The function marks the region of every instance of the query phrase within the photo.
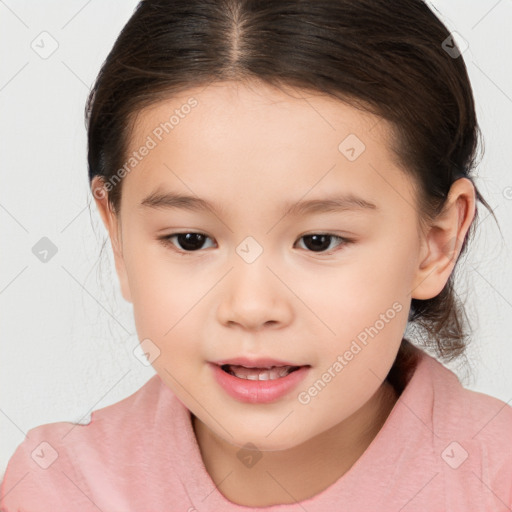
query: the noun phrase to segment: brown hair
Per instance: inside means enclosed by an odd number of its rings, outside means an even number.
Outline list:
[[[279,87],[286,85],[330,95],[356,107],[375,114],[388,121],[393,129],[393,149],[404,170],[414,177],[418,192],[418,209],[422,226],[442,211],[452,183],[460,177],[472,178],[480,132],[477,123],[472,90],[464,62],[446,27],[422,0],[220,0],[145,0],[140,2],[119,36],[102,66],[86,105],[89,180],[98,175],[108,182],[124,164],[131,131],[137,114],[143,108],[190,88],[224,80],[244,81],[257,80]],[[412,299],[409,321],[424,334],[420,344],[431,349],[445,362],[464,354],[467,335],[464,307],[455,294],[452,273],[445,287],[436,297],[426,300]],[[404,338],[389,377],[398,388],[403,388],[415,351],[413,346]],[[107,194],[113,211],[120,213],[121,181]],[[479,210],[462,244],[459,259],[472,236]],[[477,199],[494,215],[475,185]],[[447,52],[447,40],[453,49]]]

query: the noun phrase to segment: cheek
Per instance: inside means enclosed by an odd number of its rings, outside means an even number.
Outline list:
[[[385,257],[376,258],[374,254],[368,254],[343,266],[320,281],[316,280],[316,293],[307,295],[311,309],[319,312],[319,316],[332,332],[327,331],[322,344],[321,362],[316,373],[302,389],[310,397],[309,404],[312,417],[316,412],[320,418],[327,411],[333,422],[340,420],[339,413],[347,416],[373,395],[381,384],[392,365],[400,345],[407,322],[410,300],[408,285],[404,283],[403,262],[395,253]],[[338,404],[334,410],[331,406],[332,402]],[[308,388],[314,396],[309,395]]]
[[[203,279],[196,277],[192,278],[188,272],[184,272],[183,265],[179,266],[167,259],[164,252],[157,258],[146,251],[139,251],[130,252],[131,257],[126,260],[133,306],[133,313],[137,331],[140,340],[148,338],[158,346],[164,356],[170,353],[177,357],[184,357],[195,350],[194,341],[197,337],[193,335],[194,329],[201,324],[194,319],[200,307],[200,302],[214,282],[212,276]],[[179,343],[179,351],[175,350]]]
[[[410,302],[408,280],[404,275],[402,262],[395,257],[377,258],[371,253],[366,255],[362,253],[358,258],[341,264],[338,268],[322,269],[307,279],[299,279],[300,288],[298,293],[328,328],[322,330],[336,342],[331,345],[340,348],[349,344],[350,340],[377,322],[382,328],[381,315],[385,315],[385,320],[390,320],[385,325],[386,337],[400,336],[405,325],[404,314]]]
[[[371,292],[368,297],[361,296],[359,300],[344,299],[340,300],[340,309],[329,310],[332,315],[327,320],[337,335],[325,339],[322,345],[322,356],[315,373],[300,389],[299,406],[307,411],[309,419],[315,423],[319,429],[328,425],[332,426],[353,414],[377,392],[395,360],[406,327],[408,310],[399,300],[393,301],[392,297],[379,300]]]

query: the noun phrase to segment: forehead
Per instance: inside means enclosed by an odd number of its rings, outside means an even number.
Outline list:
[[[412,184],[397,163],[396,156],[390,148],[391,130],[387,122],[378,117],[348,105],[335,98],[291,88],[283,91],[257,83],[249,85],[232,82],[224,82],[187,90],[137,113],[129,141],[127,159],[134,154],[123,187],[123,203],[139,203],[153,191],[169,189],[229,204],[235,194],[239,202],[244,199],[250,204],[272,199],[292,201],[307,195],[311,198],[327,193],[333,189],[364,197],[374,203],[412,195]]]

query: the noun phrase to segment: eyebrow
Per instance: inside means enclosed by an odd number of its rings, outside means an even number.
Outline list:
[[[284,213],[289,215],[296,216],[318,213],[336,212],[345,211],[378,211],[379,209],[376,205],[364,199],[353,194],[347,194],[345,195],[328,197],[320,199],[303,200],[296,202],[290,202],[284,203],[283,208]],[[214,204],[207,200],[197,197],[170,192],[153,192],[141,201],[139,207],[154,209],[171,209],[175,208],[201,212],[209,212],[219,216],[220,211]]]

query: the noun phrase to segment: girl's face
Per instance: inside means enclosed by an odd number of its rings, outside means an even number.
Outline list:
[[[227,82],[193,90],[140,112],[130,142],[123,182],[119,234],[119,252],[115,250],[116,265],[124,298],[132,303],[138,335],[157,373],[192,413],[221,438],[239,447],[251,442],[262,451],[288,449],[316,436],[351,416],[377,393],[395,359],[406,326],[412,292],[424,277],[418,271],[422,250],[413,184],[398,167],[389,147],[389,127],[384,121],[325,96],[292,95],[258,84],[251,87]],[[214,363],[243,357],[247,366],[299,366],[300,370],[274,380],[257,381],[230,376]]]

